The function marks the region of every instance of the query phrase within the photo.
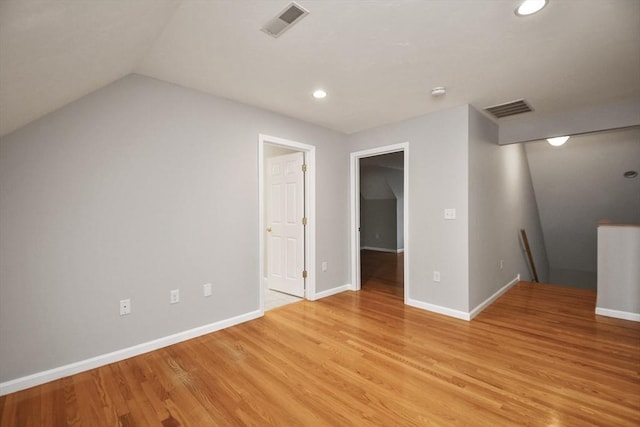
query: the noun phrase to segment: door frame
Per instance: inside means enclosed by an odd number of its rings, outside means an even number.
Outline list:
[[[351,289],[358,292],[361,288],[360,231],[359,233],[360,221],[360,168],[359,159],[397,152],[404,152],[403,189],[404,194],[403,209],[404,259],[403,265],[404,285],[404,300],[405,305],[409,299],[410,291],[409,268],[410,253],[409,236],[409,142],[394,144],[350,153],[350,178],[351,182],[350,189],[350,216],[351,254],[351,270],[352,274],[351,281]]]
[[[259,310],[264,313],[264,269],[265,261],[264,257],[265,231],[265,218],[264,205],[265,197],[264,166],[265,162],[264,153],[264,145],[269,144],[279,146],[304,153],[307,167],[304,185],[304,203],[307,222],[304,233],[304,267],[308,273],[305,282],[305,299],[312,300],[316,299],[316,274],[315,270],[316,260],[315,201],[315,146],[264,134],[258,134],[258,158],[259,206],[258,237],[259,257]]]

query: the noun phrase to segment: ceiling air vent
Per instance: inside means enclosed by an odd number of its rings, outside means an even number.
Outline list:
[[[533,111],[533,110],[524,99],[518,100],[485,108],[484,110],[491,114],[497,118],[501,118],[505,117],[519,114]]]
[[[260,29],[274,38],[280,37],[279,36],[308,14],[309,12],[294,2],[292,2],[283,10]]]

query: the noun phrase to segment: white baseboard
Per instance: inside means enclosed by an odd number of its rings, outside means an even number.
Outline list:
[[[263,316],[264,311],[258,310],[231,318],[209,324],[127,348],[66,365],[12,380],[0,383],[0,396],[29,388],[81,372],[96,368],[155,350],[229,327],[255,319]]]
[[[608,309],[604,308],[596,307],[595,314],[610,317],[627,320],[638,322],[640,322],[640,313],[625,312],[623,311]]]
[[[361,246],[361,250],[366,250],[382,252],[395,253],[405,252],[404,251],[404,249],[398,249],[384,248],[367,246],[363,246],[362,248]]]
[[[520,273],[515,278],[505,285],[500,289],[480,304],[470,312],[470,319],[472,319],[478,315],[482,311],[496,300],[509,289],[513,286],[520,281]]]
[[[407,298],[404,304],[414,307],[460,319],[470,321],[499,297],[507,291],[511,287],[520,281],[520,273],[516,277],[487,299],[470,312],[461,311],[416,300]]]
[[[346,291],[351,290],[351,286],[347,284],[341,286],[324,291],[319,292],[315,294],[311,300],[317,300],[323,298],[340,293]]]
[[[469,313],[462,311],[452,309],[445,307],[432,304],[408,298],[405,300],[405,304],[414,307],[437,313],[464,320],[471,320]]]

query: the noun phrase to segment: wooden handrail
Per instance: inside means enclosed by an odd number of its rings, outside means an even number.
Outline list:
[[[532,253],[530,247],[526,232],[523,228],[520,231],[523,245],[526,253],[533,278],[533,282],[539,282],[539,280]]]

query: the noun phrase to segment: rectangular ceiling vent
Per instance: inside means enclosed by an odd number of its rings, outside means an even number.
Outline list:
[[[273,37],[277,38],[307,15],[310,13],[295,2],[292,2],[283,10],[262,27],[261,30]]]
[[[485,108],[484,110],[491,114],[497,118],[501,118],[524,113],[534,111],[524,99],[518,100]]]

